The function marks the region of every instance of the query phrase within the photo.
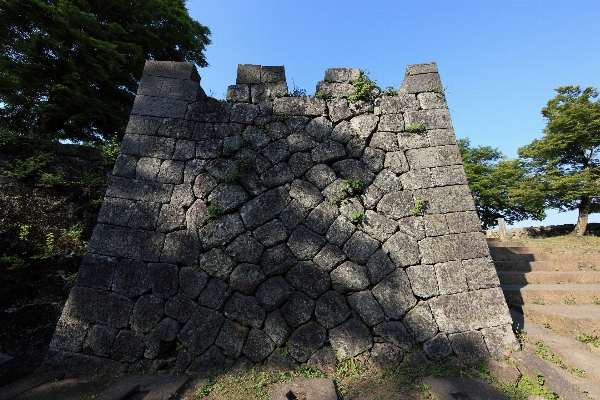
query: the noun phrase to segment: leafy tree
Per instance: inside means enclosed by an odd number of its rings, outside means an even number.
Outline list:
[[[522,195],[519,191],[520,187],[529,185],[527,171],[519,160],[507,160],[498,149],[488,146],[471,147],[469,139],[457,139],[470,189],[474,198],[477,212],[482,222],[483,229],[488,229],[497,225],[497,218],[504,218],[508,224],[527,219],[533,219],[542,220],[545,216],[543,208],[543,202],[539,197],[527,196]],[[519,195],[517,199],[514,195],[515,191]]]
[[[146,59],[194,62],[200,66],[207,66],[203,51],[210,42],[208,28],[191,19],[185,7],[185,0],[0,0],[0,116],[4,124],[15,130],[55,139],[66,139],[99,143],[116,136],[121,136],[133,103],[134,96]]]
[[[544,191],[546,206],[561,211],[578,210],[579,214],[573,234],[580,235],[585,234],[589,214],[600,211],[599,161],[598,152],[600,148],[600,100],[591,101],[600,95],[595,88],[589,87],[583,90],[578,86],[564,86],[554,90],[559,94],[549,101],[541,111],[547,122],[544,136],[519,149],[519,155],[526,160],[530,174],[539,182]]]

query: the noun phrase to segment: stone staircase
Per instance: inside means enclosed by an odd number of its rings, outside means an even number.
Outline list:
[[[522,242],[514,241],[502,242],[498,239],[487,238],[487,242],[502,288],[513,318],[513,327],[523,329],[531,341],[547,347],[548,353],[556,356],[563,363],[562,368],[556,364],[550,365],[569,382],[586,391],[588,397],[600,400],[600,350],[591,343],[583,343],[575,339],[584,335],[591,337],[600,337],[600,249],[595,253],[578,253],[559,248],[526,247]],[[586,377],[579,377],[574,371],[586,371]]]
[[[600,251],[596,253],[554,253],[540,247],[526,247],[519,241],[502,242],[497,239],[488,239],[488,244],[508,306],[519,307],[532,321],[541,325],[550,325],[553,331],[572,338],[585,334],[600,336]]]

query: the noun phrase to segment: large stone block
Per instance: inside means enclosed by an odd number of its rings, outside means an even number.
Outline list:
[[[419,262],[420,257],[419,248],[415,239],[415,238],[401,232],[396,232],[382,245],[382,249],[387,253],[389,257],[397,267],[403,267],[416,264]]]
[[[253,294],[260,284],[265,281],[266,277],[259,265],[243,263],[237,266],[231,273],[229,283],[233,290],[248,295]]]
[[[405,350],[410,350],[413,343],[413,339],[408,332],[406,328],[401,322],[395,321],[389,321],[387,322],[383,322],[375,326],[373,329],[374,334],[379,336],[389,342]]]
[[[134,362],[141,358],[144,352],[144,342],[145,340],[144,335],[131,331],[123,330],[118,333],[114,341],[111,353],[112,358],[122,362]]]
[[[297,328],[292,334],[287,344],[290,354],[299,362],[306,362],[311,356],[314,353],[322,347],[323,347],[327,337],[327,331],[319,324],[313,321],[309,321],[309,322]]]
[[[414,208],[413,196],[412,196],[410,191],[399,191],[401,192],[396,192],[385,194],[377,204],[377,211],[394,219],[410,216]]]
[[[407,329],[418,343],[424,342],[435,336],[438,332],[438,327],[435,321],[427,303],[420,303],[406,314],[402,320],[402,322]]]
[[[435,267],[439,290],[441,295],[446,295],[455,293],[466,292],[469,290],[467,285],[466,276],[462,265],[460,261],[450,261],[448,262],[435,264]]]
[[[252,103],[257,104],[265,102],[270,103],[272,99],[284,97],[288,94],[288,87],[286,81],[281,82],[265,83],[251,86],[251,99]]]
[[[134,305],[132,301],[125,297],[114,293],[85,288],[76,286],[71,290],[69,298],[63,310],[63,314],[72,316],[81,320],[91,321],[112,327],[117,329],[126,327],[129,322],[130,315]]]
[[[266,332],[255,328],[251,330],[243,347],[243,352],[252,362],[260,362],[267,358],[275,349],[275,345]]]
[[[223,352],[226,356],[237,358],[241,355],[243,346],[250,329],[247,327],[239,324],[230,320],[226,319],[216,340],[215,343]]]
[[[185,115],[185,119],[193,121],[208,123],[222,123],[229,122],[229,118],[232,106],[231,104],[214,100],[208,100],[206,101],[201,101],[190,104]]]
[[[304,261],[298,263],[287,272],[286,279],[294,288],[305,293],[315,299],[327,292],[331,285],[331,280],[328,273],[310,261]]]
[[[413,75],[433,73],[437,73],[439,71],[435,62],[430,63],[417,64],[407,65],[406,70],[406,75]]]
[[[179,287],[178,280],[179,282],[178,275],[179,271],[177,265],[164,263],[152,263],[148,265],[148,272],[151,283],[153,294],[161,298],[168,298],[177,294]]]
[[[427,264],[431,264],[460,259],[480,258],[489,256],[489,250],[484,238],[480,232],[467,233],[424,238],[418,243],[419,249],[422,256],[422,263]]]
[[[165,302],[164,300],[153,295],[149,294],[140,297],[137,301],[133,309],[130,325],[131,325],[131,329],[137,332],[144,333],[149,332],[161,319],[163,315]]]
[[[407,268],[406,272],[409,278],[413,292],[417,297],[428,298],[439,295],[439,290],[434,265],[416,265]]]
[[[369,290],[358,292],[356,292],[348,296],[348,302],[350,306],[360,317],[365,324],[369,326],[374,326],[385,320],[385,316],[379,304],[375,299]]]
[[[217,310],[221,310],[227,300],[231,295],[233,291],[230,285],[219,279],[215,278],[211,279],[203,290],[198,298],[198,304],[207,307]]]
[[[110,197],[143,201],[157,203],[167,203],[170,201],[173,189],[173,185],[148,181],[118,177],[114,176],[111,180],[106,196]]]
[[[239,84],[237,85],[230,85],[227,90],[226,97],[227,102],[250,102],[250,86],[246,84]]]
[[[505,352],[509,351],[513,352],[520,351],[520,345],[515,337],[510,324],[481,329],[481,333],[484,338],[488,350],[491,355],[499,358],[503,357]]]
[[[196,232],[192,230],[183,230],[166,234],[164,247],[160,257],[161,262],[180,264],[188,266],[192,266],[198,263],[198,256],[201,252],[201,246]]]
[[[231,242],[237,236],[245,231],[245,229],[239,214],[227,214],[214,221],[212,221],[199,230],[199,234],[200,240],[204,248],[208,249],[216,247],[224,246]]]
[[[291,251],[298,260],[311,260],[322,249],[326,242],[322,237],[304,226],[298,226],[290,236],[288,242],[288,246]]]
[[[418,302],[414,296],[407,276],[404,270],[398,269],[385,278],[372,289],[372,293],[378,301],[386,315],[391,318],[399,320]]]
[[[83,353],[92,354],[103,357],[109,357],[112,346],[118,331],[116,329],[106,326],[100,324],[91,326],[87,333],[83,347]]]
[[[177,320],[182,323],[187,322],[191,316],[197,305],[187,294],[181,292],[176,296],[172,297],[166,302],[164,312],[165,310],[165,314]]]
[[[169,98],[137,95],[132,108],[132,114],[155,117],[182,118],[186,115],[186,111],[188,107],[188,102],[189,101]]]
[[[279,115],[285,114],[289,116],[317,116],[326,115],[326,108],[325,101],[321,99],[305,97],[281,97],[275,99],[274,109],[273,112]]]
[[[226,317],[244,325],[249,325],[256,328],[261,328],[266,317],[266,313],[265,309],[261,307],[256,297],[241,295],[243,294],[235,293],[226,304],[223,312]]]
[[[164,234],[142,230],[98,224],[94,230],[92,237],[88,246],[88,252],[102,254],[109,256],[129,258],[153,262],[158,261],[163,246],[164,238]]]
[[[315,315],[317,322],[327,329],[335,327],[347,319],[351,313],[350,309],[346,303],[346,300],[344,296],[336,292],[331,291],[322,295],[318,300],[315,307]]]
[[[421,123],[423,124],[426,130],[439,129],[452,129],[452,123],[448,109],[437,109],[433,110],[408,111],[404,115],[405,126],[414,126]]]
[[[107,290],[111,288],[114,272],[117,267],[117,261],[113,258],[87,253],[86,254],[78,271],[75,283],[76,285],[103,290]]]
[[[435,361],[439,361],[452,353],[452,347],[447,337],[444,333],[440,333],[424,343],[423,348],[428,357]]]
[[[205,253],[200,256],[200,267],[210,275],[218,279],[227,280],[236,264],[231,257],[227,255],[224,251],[219,248],[215,248],[210,251]]]
[[[415,198],[423,198],[426,202],[426,208],[425,212],[428,214],[434,214],[469,211],[474,211],[475,209],[471,193],[467,185],[454,185],[456,186],[437,187],[420,190],[415,190]]]
[[[490,258],[484,257],[486,258],[479,258],[461,261],[466,277],[469,288],[469,290],[475,290],[485,288],[490,288],[499,286],[500,284],[495,268]]]
[[[159,117],[155,117],[136,115],[131,115],[128,122],[125,133],[129,134],[148,135],[152,136],[157,134],[158,130],[162,123],[164,119]]]
[[[238,64],[237,71],[236,84],[259,84],[261,81],[261,65],[243,64]]]
[[[266,250],[261,258],[260,264],[264,273],[268,276],[272,276],[282,274],[288,271],[297,261],[293,254],[285,243]]]
[[[74,352],[79,352],[81,351],[90,326],[89,322],[85,322],[79,319],[74,318],[68,315],[63,313],[56,326],[56,328],[50,344],[50,348]]]
[[[353,68],[329,68],[325,70],[325,81],[329,82],[350,83],[355,80],[359,79],[363,72],[362,70]]]
[[[418,110],[420,105],[414,94],[403,94],[405,95],[388,96],[384,96],[376,100],[374,112],[376,115],[385,114],[397,114],[408,111],[414,111]]]
[[[280,309],[281,312],[288,324],[293,328],[295,328],[300,325],[307,322],[312,316],[315,306],[315,301],[302,292],[296,292],[290,298]]]
[[[477,331],[470,331],[468,332],[464,332],[452,334],[449,335],[449,339],[453,349],[456,354],[461,360],[469,365],[474,365],[479,361],[489,356],[489,354],[481,333]]]
[[[279,310],[276,310],[271,313],[267,315],[264,325],[264,330],[269,336],[274,343],[279,347],[283,346],[291,334],[292,330],[286,322],[284,318]]]
[[[240,216],[241,216],[245,226],[249,229],[255,229],[276,217],[283,211],[290,200],[288,193],[283,188],[278,188],[269,191],[244,204],[240,209]]]
[[[188,62],[159,61],[151,60],[146,60],[143,73],[144,75],[148,75],[164,77],[177,79],[190,80],[196,82],[200,82],[200,77],[194,63]]]
[[[354,233],[346,243],[343,248],[344,253],[348,256],[349,259],[359,264],[365,265],[369,259],[380,246],[379,242],[363,232],[358,231]]]
[[[161,345],[165,342],[175,342],[176,336],[180,329],[180,325],[177,321],[167,317],[165,318],[151,331],[146,340],[146,348],[143,356],[148,359],[153,359],[159,356],[161,352]]]
[[[336,246],[330,244],[326,244],[324,248],[315,256],[313,260],[315,264],[316,264],[325,271],[330,272],[345,260],[346,260],[346,255]]]
[[[358,291],[366,289],[369,285],[369,281],[366,268],[364,266],[356,264],[350,261],[347,261],[335,269],[330,273],[332,285],[335,291],[341,293],[346,293],[352,291]]]
[[[221,327],[224,321],[224,317],[220,312],[203,307],[198,307],[190,319],[178,333],[177,338],[192,354],[196,355],[204,353],[214,342],[218,335]]]
[[[406,152],[406,156],[412,169],[428,168],[452,165],[458,164],[462,164],[462,159],[459,151],[457,145],[448,145],[446,146],[440,146],[407,150]]]
[[[413,74],[407,74],[405,77],[400,90],[405,93],[417,93],[426,92],[436,88],[442,89],[441,82],[438,72],[429,72],[431,73]]]
[[[330,82],[321,81],[317,83],[316,89],[316,93],[320,95],[320,97],[331,98],[346,98],[350,97],[354,93],[354,89],[352,85],[348,83]]]
[[[184,267],[180,269],[179,274],[179,285],[182,291],[192,299],[196,299],[206,284],[209,277],[207,273],[199,269],[199,265],[194,265],[194,267]]]
[[[461,293],[436,297],[428,301],[428,302],[437,324],[442,332],[451,333],[461,332],[501,325],[510,324],[512,320],[508,311],[504,297],[500,288],[489,288],[465,293]]]
[[[369,331],[369,328],[356,318],[352,318],[341,325],[329,331],[329,339],[333,350],[339,358],[344,359],[350,358],[370,349],[373,345],[373,339]]]

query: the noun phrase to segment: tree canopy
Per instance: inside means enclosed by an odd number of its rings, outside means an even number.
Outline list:
[[[542,190],[546,208],[554,208],[560,211],[578,210],[579,214],[574,233],[581,236],[585,233],[589,213],[600,212],[599,158],[600,142],[600,101],[591,101],[599,96],[598,90],[591,87],[581,90],[579,86],[564,86],[554,90],[559,94],[549,101],[541,111],[548,124],[544,129],[544,136],[519,149],[519,155],[525,160],[530,176],[539,183],[538,188],[523,188],[523,195],[531,194],[531,190]]]
[[[135,93],[146,59],[194,62],[200,66],[207,66],[203,51],[209,43],[210,30],[190,17],[185,6],[185,0],[0,0],[0,114],[3,124],[15,130],[55,138],[98,143],[122,135],[133,103]]]
[[[526,196],[521,195],[519,191],[521,187],[529,185],[533,182],[528,182],[527,171],[519,160],[507,160],[498,149],[487,146],[471,147],[469,139],[457,139],[470,189],[474,198],[477,212],[481,220],[484,229],[488,229],[497,225],[497,218],[504,218],[508,224],[527,219],[533,219],[542,220],[545,216],[543,205],[543,200],[538,197]]]

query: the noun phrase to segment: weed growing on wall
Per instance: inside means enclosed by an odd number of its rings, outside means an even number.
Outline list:
[[[405,127],[405,131],[407,132],[414,133],[421,133],[425,131],[424,123],[422,122],[421,122]]]
[[[382,92],[386,95],[392,97],[397,95],[398,93],[393,86],[389,86]]]
[[[355,102],[359,100],[366,100],[370,97],[371,91],[376,87],[376,83],[368,77],[368,71],[364,71],[359,78],[351,82],[353,86],[354,90],[352,95],[347,99],[351,102]]]

